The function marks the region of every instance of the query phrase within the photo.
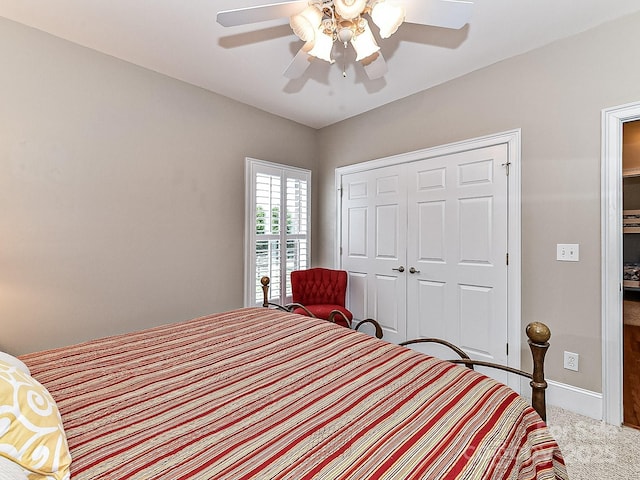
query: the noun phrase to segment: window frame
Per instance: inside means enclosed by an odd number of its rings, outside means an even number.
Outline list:
[[[244,239],[244,305],[248,307],[262,305],[263,299],[262,295],[256,293],[256,257],[255,253],[258,236],[256,232],[256,176],[260,174],[280,176],[281,180],[281,188],[280,205],[286,207],[279,210],[280,216],[279,225],[287,225],[286,218],[287,213],[286,204],[286,179],[291,178],[306,181],[307,185],[306,198],[306,234],[287,234],[287,228],[279,228],[279,235],[280,245],[284,245],[286,252],[287,239],[296,239],[305,238],[307,247],[306,261],[307,269],[311,264],[311,188],[312,172],[307,169],[246,157],[245,162],[245,216]],[[286,257],[280,264],[280,276],[285,280],[279,298],[271,297],[271,301],[283,304],[291,302],[291,296],[286,295],[286,286],[290,279],[286,278],[287,264]]]

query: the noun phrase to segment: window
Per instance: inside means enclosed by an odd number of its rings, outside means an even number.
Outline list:
[[[263,295],[260,280],[265,275],[270,277],[270,301],[281,304],[290,303],[292,295],[290,281],[290,271],[309,268],[310,262],[310,186],[311,171],[252,159],[247,159],[246,168],[246,181],[245,266],[245,304],[249,306],[262,304]]]

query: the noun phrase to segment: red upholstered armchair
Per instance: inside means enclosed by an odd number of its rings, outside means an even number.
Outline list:
[[[317,318],[328,319],[331,311],[337,310],[343,313],[350,322],[353,318],[352,313],[345,308],[345,301],[347,281],[347,272],[345,271],[322,268],[314,268],[306,270],[291,271],[292,301],[302,305]],[[335,323],[349,327],[344,319],[339,315],[334,318]],[[305,315],[308,314],[301,308],[296,308],[293,312]]]

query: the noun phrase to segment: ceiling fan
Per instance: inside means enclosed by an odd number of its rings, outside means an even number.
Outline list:
[[[230,27],[289,17],[293,32],[305,43],[284,73],[285,78],[294,79],[301,77],[308,67],[312,58],[319,58],[330,63],[335,63],[332,55],[333,45],[339,41],[346,49],[350,43],[356,51],[356,61],[360,61],[368,77],[373,80],[384,76],[388,70],[386,62],[371,31],[367,17],[379,28],[379,36],[384,39],[394,34],[403,22],[456,29],[462,28],[470,20],[473,1],[467,0],[294,0],[223,11],[217,14],[217,22],[226,27]]]

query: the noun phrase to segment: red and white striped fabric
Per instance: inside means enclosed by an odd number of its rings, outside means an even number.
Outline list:
[[[71,479],[162,479],[359,479],[567,479],[562,455],[541,419],[527,403],[510,389],[467,368],[456,366],[324,321],[271,310],[252,308],[208,316],[187,322],[22,356],[35,378],[47,387],[59,405],[72,456]]]

